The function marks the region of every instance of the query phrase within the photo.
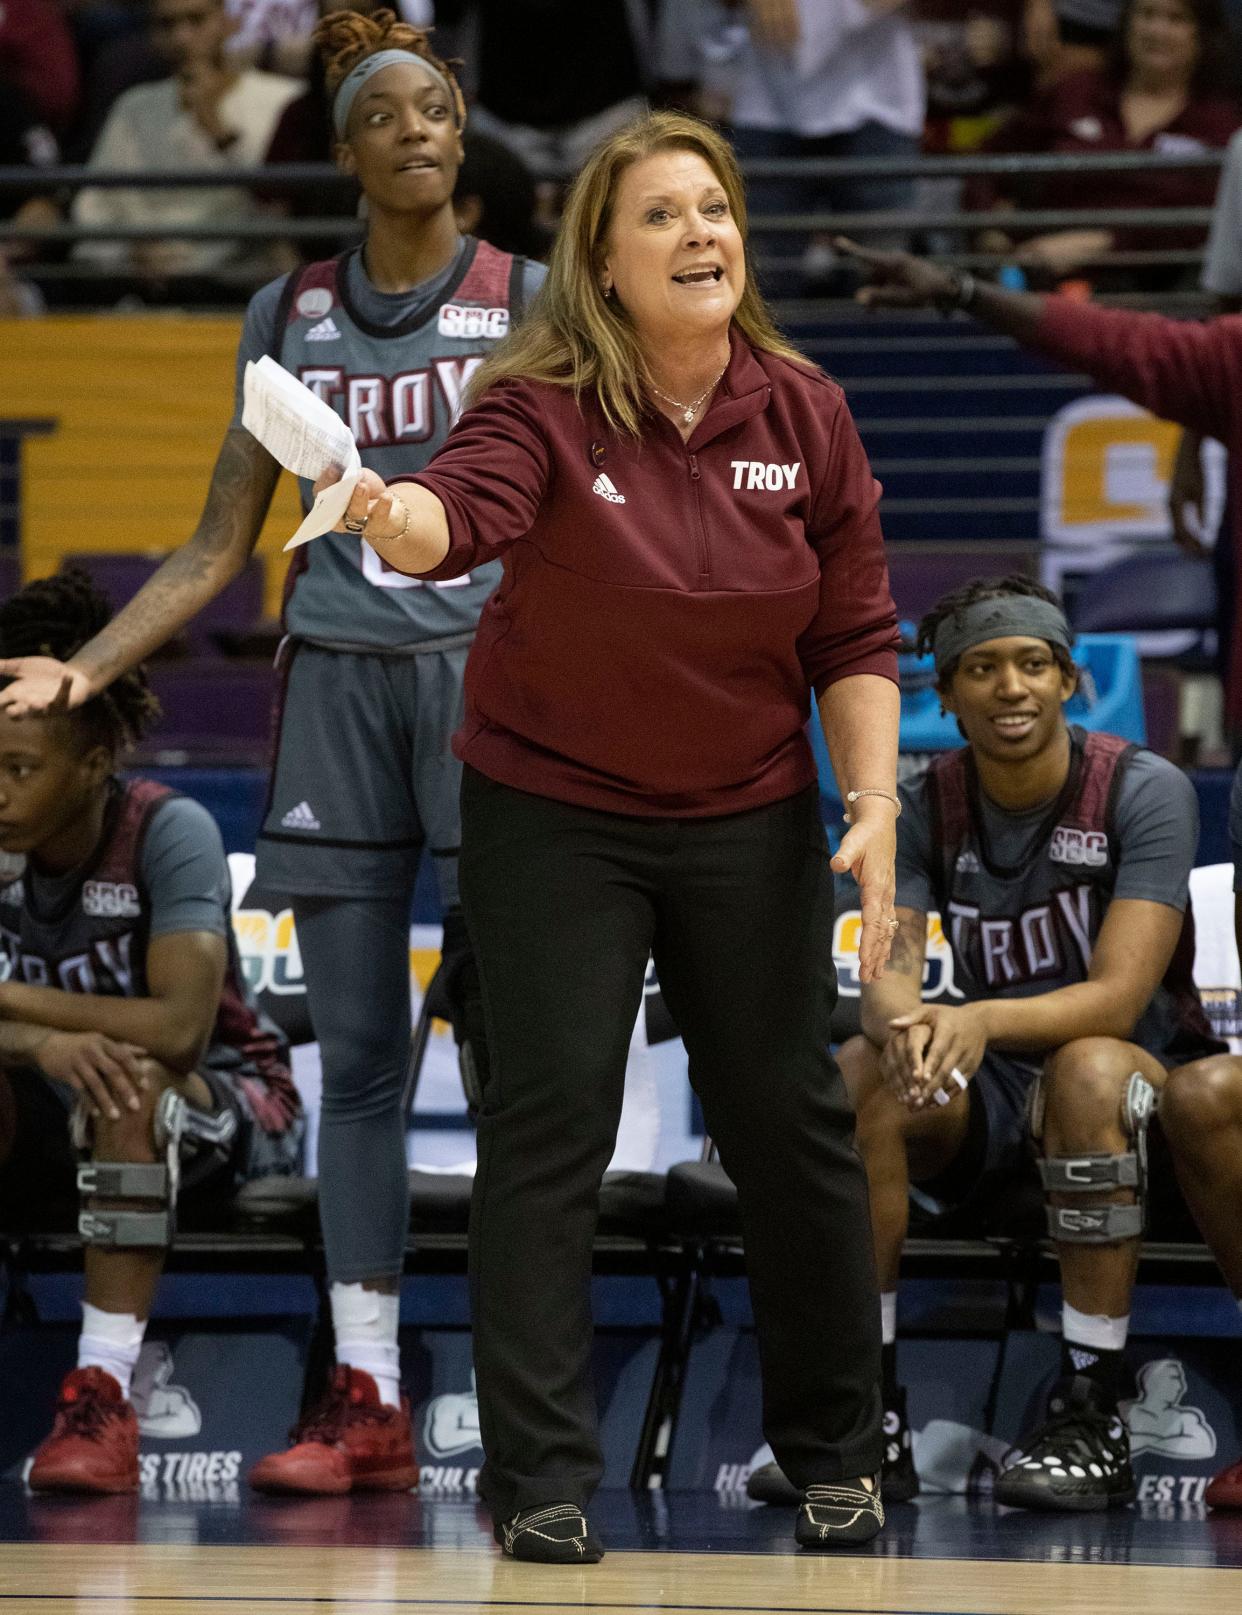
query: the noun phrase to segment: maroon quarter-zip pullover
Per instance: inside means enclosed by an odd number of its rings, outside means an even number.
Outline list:
[[[443,501],[451,549],[428,580],[451,580],[498,556],[505,575],[484,609],[466,675],[466,718],[453,743],[462,762],[511,787],[593,808],[637,815],[708,816],[755,808],[791,795],[813,782],[816,770],[804,730],[811,694],[850,674],[873,673],[896,680],[896,624],[877,513],[878,491],[840,388],[816,370],[750,348],[735,331],[728,368],[711,406],[685,444],[669,420],[652,412],[637,439],[609,430],[594,398],[542,383],[510,382],[492,389],[462,419],[428,467],[413,478]]]

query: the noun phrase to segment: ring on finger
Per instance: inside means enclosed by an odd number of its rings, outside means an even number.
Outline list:
[[[351,516],[347,514],[344,518],[343,522],[343,526],[346,531],[357,534],[362,532],[366,525],[367,517],[360,518]]]

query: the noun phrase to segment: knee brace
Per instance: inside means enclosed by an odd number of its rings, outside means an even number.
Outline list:
[[[1048,1233],[1056,1241],[1097,1245],[1110,1244],[1141,1236],[1145,1227],[1147,1172],[1147,1131],[1157,1092],[1143,1074],[1136,1071],[1129,1076],[1121,1100],[1122,1128],[1132,1148],[1124,1154],[1095,1154],[1041,1158],[1038,1164],[1044,1191],[1073,1195],[1095,1195],[1118,1186],[1134,1189],[1134,1204],[1097,1203],[1087,1206],[1047,1206]],[[1028,1117],[1033,1137],[1038,1144],[1042,1139],[1045,1102],[1043,1075],[1032,1088]]]
[[[78,1227],[82,1242],[108,1248],[162,1249],[170,1245],[175,1235],[177,1198],[181,1184],[183,1154],[196,1168],[204,1156],[212,1157],[230,1143],[236,1131],[236,1117],[229,1110],[210,1115],[189,1105],[171,1086],[161,1093],[152,1115],[152,1138],[163,1162],[147,1163],[81,1161],[76,1172],[79,1197],[97,1196],[110,1200],[134,1200],[144,1203],[141,1209],[105,1207],[80,1209]],[[90,1149],[90,1121],[84,1106],[78,1105],[72,1116],[73,1141],[81,1152]]]

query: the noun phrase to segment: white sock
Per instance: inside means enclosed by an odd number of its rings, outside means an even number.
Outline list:
[[[133,1372],[140,1353],[146,1325],[134,1315],[105,1312],[84,1301],[82,1305],[83,1325],[79,1340],[77,1368],[97,1367],[113,1376],[120,1386],[123,1397],[129,1399]]]
[[[881,1292],[880,1300],[882,1331],[882,1344],[887,1345],[895,1343],[897,1336],[897,1292]]]
[[[366,1289],[362,1284],[338,1284],[330,1284],[330,1300],[334,1329],[337,1362],[367,1373],[374,1379],[383,1404],[394,1407],[400,1406],[398,1327],[399,1297]]]
[[[1067,1344],[1076,1344],[1097,1351],[1105,1350],[1114,1351],[1121,1350],[1126,1344],[1130,1319],[1129,1314],[1119,1318],[1084,1314],[1066,1303],[1062,1306],[1062,1333]]]

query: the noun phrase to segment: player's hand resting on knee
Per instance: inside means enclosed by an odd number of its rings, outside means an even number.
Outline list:
[[[987,1049],[986,1005],[980,1002],[953,1006],[924,1004],[916,1011],[896,1018],[889,1023],[893,1032],[908,1031],[920,1026],[930,1028],[931,1037],[922,1059],[922,1073],[917,1092],[910,1101],[911,1108],[922,1108],[931,1103],[945,1103],[964,1087],[982,1062]],[[938,1092],[946,1093],[946,1099],[935,1099]]]
[[[148,1085],[139,1063],[147,1056],[142,1048],[93,1032],[53,1032],[36,1048],[34,1057],[43,1073],[52,1080],[61,1082],[83,1094],[93,1116],[117,1121],[124,1110],[137,1110],[140,1105],[140,1094]]]
[[[892,1031],[880,1052],[879,1065],[882,1078],[889,1091],[901,1102],[911,1106],[921,1097],[925,1053],[932,1036],[932,1028],[920,1023]]]

